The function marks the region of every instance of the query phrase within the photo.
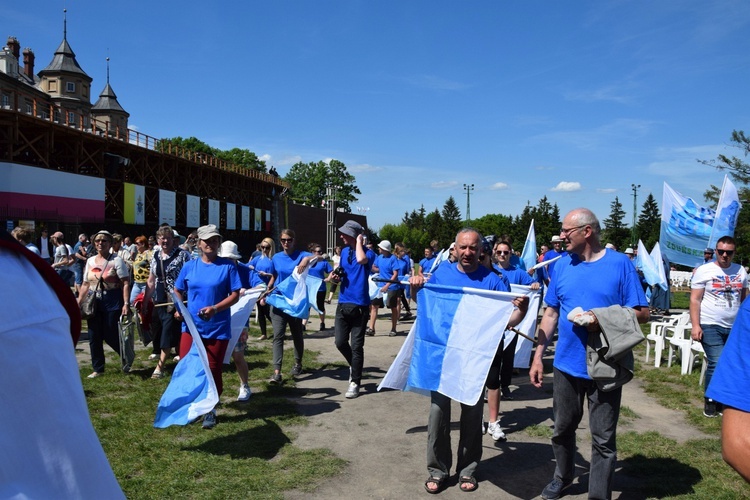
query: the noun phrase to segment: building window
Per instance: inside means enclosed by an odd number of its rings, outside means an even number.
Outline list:
[[[8,109],[10,106],[10,99],[8,95],[7,94],[3,94],[2,96],[1,103],[3,108]]]
[[[70,93],[74,93],[76,91],[74,82],[66,82],[66,91]]]
[[[57,92],[58,90],[58,82],[55,80],[50,80],[49,83],[49,92]]]
[[[25,104],[26,104],[26,113],[28,114],[32,114],[33,111],[33,107],[31,103],[27,101]]]
[[[68,112],[68,124],[71,125],[76,125],[76,116],[74,112]]]

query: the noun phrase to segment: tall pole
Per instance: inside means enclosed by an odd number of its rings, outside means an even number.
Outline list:
[[[470,220],[470,197],[471,191],[475,190],[474,189],[474,184],[466,185],[468,184],[463,184],[463,187],[466,192],[467,200],[466,216],[467,224]]]
[[[637,202],[637,191],[642,185],[631,184],[632,189],[633,193],[633,203],[632,230],[631,240],[633,249],[637,245],[636,238],[636,224]]]
[[[333,250],[336,244],[336,223],[335,219],[336,211],[336,202],[337,186],[330,184],[326,184],[326,209],[327,227],[326,242],[327,252],[329,255],[333,255]]]

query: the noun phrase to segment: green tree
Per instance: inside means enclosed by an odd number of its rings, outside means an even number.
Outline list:
[[[326,197],[326,187],[331,184],[337,188],[335,192],[337,207],[350,214],[351,210],[350,203],[358,201],[357,195],[362,194],[355,182],[355,177],[348,172],[344,163],[337,160],[332,160],[328,163],[322,161],[306,163],[299,162],[293,166],[285,177],[286,181],[290,183],[290,196],[293,200],[319,207],[324,205]]]
[[[167,152],[171,151],[175,153],[180,150],[214,156],[217,158],[240,167],[253,169],[262,172],[266,173],[266,166],[265,162],[259,159],[255,153],[246,149],[235,148],[225,151],[213,147],[195,137],[184,138],[179,137],[161,139],[158,144],[158,149],[163,152]]]
[[[629,245],[630,235],[630,230],[624,224],[625,213],[617,196],[611,204],[611,209],[610,216],[603,221],[604,227],[602,237],[603,243],[613,243],[619,250]]]
[[[506,234],[510,232],[513,226],[513,218],[509,216],[498,214],[487,214],[477,219],[473,219],[470,224],[484,236],[494,235],[498,237],[503,234]]]
[[[227,151],[221,151],[218,155],[219,158],[235,165],[242,167],[251,169],[265,173],[267,172],[267,170],[265,161],[259,159],[255,153],[246,149],[234,148]]]
[[[455,234],[450,239],[441,239],[443,224],[443,219],[437,208],[425,217],[425,232],[430,238],[430,240],[436,239],[438,242],[439,249],[447,248],[455,238]]]
[[[715,160],[698,160],[703,164],[728,173],[732,180],[737,184],[739,198],[742,205],[739,214],[734,236],[737,244],[737,253],[734,261],[745,264],[750,261],[750,206],[750,190],[747,186],[750,182],[750,165],[744,160],[750,153],[750,139],[743,131],[733,130],[730,140],[732,146],[741,151],[743,157],[719,155]],[[712,184],[704,194],[704,198],[716,207],[720,194],[721,188]]]
[[[460,212],[455,200],[451,195],[446,201],[441,212],[443,224],[438,239],[441,241],[453,242],[458,232],[462,227],[462,220]]]
[[[638,237],[644,244],[648,250],[652,249],[656,242],[659,241],[661,226],[661,216],[657,202],[653,194],[649,193],[643,205],[642,210],[638,218],[636,229]]]
[[[164,138],[159,141],[159,148],[161,152],[175,151],[175,148],[179,148],[188,151],[207,154],[216,156],[219,150],[198,139],[195,137],[183,138],[178,136],[173,138]]]

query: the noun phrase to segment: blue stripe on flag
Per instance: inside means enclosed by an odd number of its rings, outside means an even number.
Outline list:
[[[319,313],[316,303],[316,295],[322,281],[320,278],[309,276],[307,268],[300,276],[296,271],[276,286],[274,292],[266,299],[267,303],[293,317],[305,319],[309,317],[309,312],[310,306]]]

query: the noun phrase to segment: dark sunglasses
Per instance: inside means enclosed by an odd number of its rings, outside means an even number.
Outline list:
[[[293,241],[294,238],[282,238],[279,240],[283,243],[287,243]]]
[[[322,253],[324,252],[320,249],[316,249],[315,251],[314,249],[314,253]]]
[[[266,245],[265,246],[263,245],[262,244],[260,248],[264,250],[266,249],[270,249],[270,246]]]
[[[503,251],[499,250],[495,252],[497,256],[498,255],[506,255],[510,254],[510,251]]]
[[[719,254],[724,255],[731,256],[736,252],[733,250],[724,250],[718,249],[715,251]]]

